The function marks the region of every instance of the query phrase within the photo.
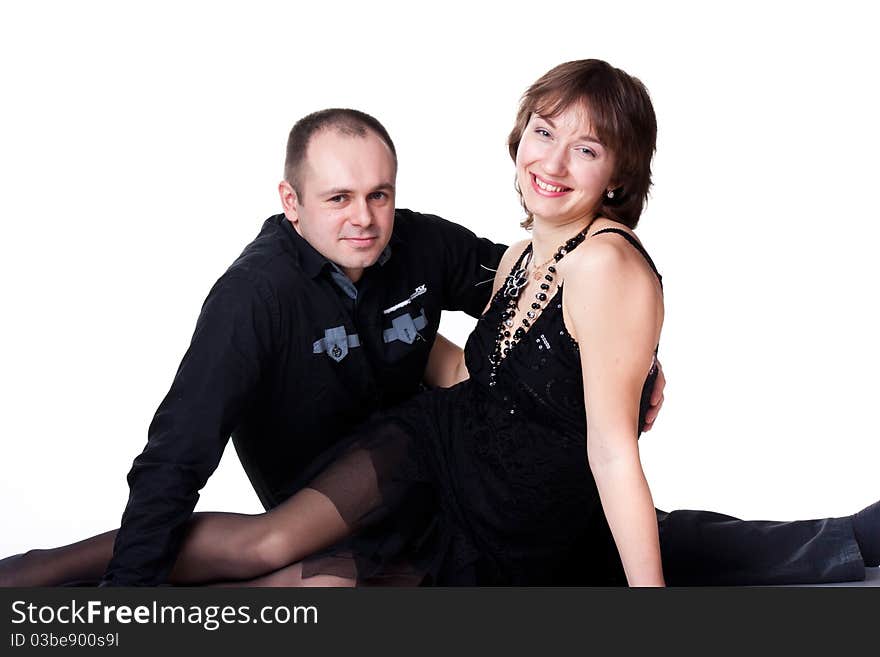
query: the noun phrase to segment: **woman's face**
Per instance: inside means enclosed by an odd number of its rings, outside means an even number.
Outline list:
[[[556,224],[564,224],[590,218],[598,207],[606,191],[613,188],[614,157],[612,152],[599,141],[592,128],[588,112],[581,106],[572,106],[553,117],[543,117],[533,112],[521,138],[516,157],[517,180],[526,206],[537,219]]]

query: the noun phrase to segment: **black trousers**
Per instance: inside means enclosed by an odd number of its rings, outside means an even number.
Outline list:
[[[862,580],[865,576],[865,566],[855,538],[851,521],[849,517],[781,522],[771,521],[746,521],[714,512],[694,510],[678,510],[669,513],[657,510],[661,552],[665,580],[668,586],[698,586],[812,584]],[[579,563],[561,573],[561,579],[573,575],[569,583],[583,585],[625,585],[626,581],[618,555],[603,515],[599,513],[594,520],[592,544],[579,546],[575,558]],[[609,538],[607,545],[596,545],[595,536],[604,531]]]

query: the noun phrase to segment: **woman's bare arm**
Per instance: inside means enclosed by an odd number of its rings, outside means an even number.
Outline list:
[[[618,238],[610,235],[597,238],[570,260],[565,282],[564,309],[571,322],[572,334],[579,343],[584,384],[587,421],[587,453],[604,511],[617,546],[629,584],[633,586],[664,586],[655,509],[650,491],[641,466],[638,447],[638,415],[642,388],[653,361],[663,316],[662,296],[656,278],[640,254]]]

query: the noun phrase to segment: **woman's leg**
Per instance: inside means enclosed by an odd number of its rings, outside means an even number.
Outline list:
[[[72,544],[50,549],[36,549],[0,560],[0,587],[20,586],[25,587],[82,583],[83,585],[95,584],[100,580],[112,555],[116,530],[112,530]]]
[[[402,476],[406,466],[413,467],[409,458],[410,434],[395,421],[376,421],[367,425],[344,446],[328,454],[330,461],[309,484],[282,504],[264,514],[250,516],[216,513],[198,515],[191,524],[170,578],[171,583],[184,584],[249,580],[275,572],[338,542],[355,531],[375,523],[400,504],[411,489],[410,478]]]
[[[355,587],[357,583],[355,578],[344,577],[328,574],[303,577],[303,562],[298,562],[264,576],[248,580],[225,582],[213,584],[210,586],[221,587]]]
[[[243,580],[271,573],[345,537],[350,531],[332,502],[322,493],[306,487],[281,505],[263,514],[195,513],[189,525],[169,581],[174,584],[193,584],[225,580]],[[116,529],[72,544],[52,549],[35,550],[0,560],[0,586],[51,586],[73,583],[95,583],[101,578],[112,555]]]
[[[266,575],[295,562],[346,537],[351,531],[330,499],[316,490],[304,488],[282,504],[263,514],[247,515],[220,513],[196,513],[188,527],[187,534],[170,577],[170,583],[187,584],[214,582],[224,580],[244,580]]]
[[[395,422],[378,421],[365,426],[362,433],[323,458],[326,465],[316,463],[317,475],[310,484],[277,507],[263,514],[196,513],[189,523],[168,582],[175,584],[196,584],[253,579],[274,572],[338,542],[356,530],[376,522],[408,496],[411,489],[408,468],[414,467],[409,451],[411,437],[404,427]],[[0,561],[0,586],[48,586],[83,580],[97,580],[102,576],[111,557],[116,534],[112,531],[66,546],[49,550],[36,550]]]

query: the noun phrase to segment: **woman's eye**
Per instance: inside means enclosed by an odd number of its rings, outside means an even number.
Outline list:
[[[550,132],[543,128],[538,128],[534,131],[541,136],[546,138],[550,137]]]
[[[595,157],[595,152],[589,148],[583,147],[578,150],[585,156]]]

